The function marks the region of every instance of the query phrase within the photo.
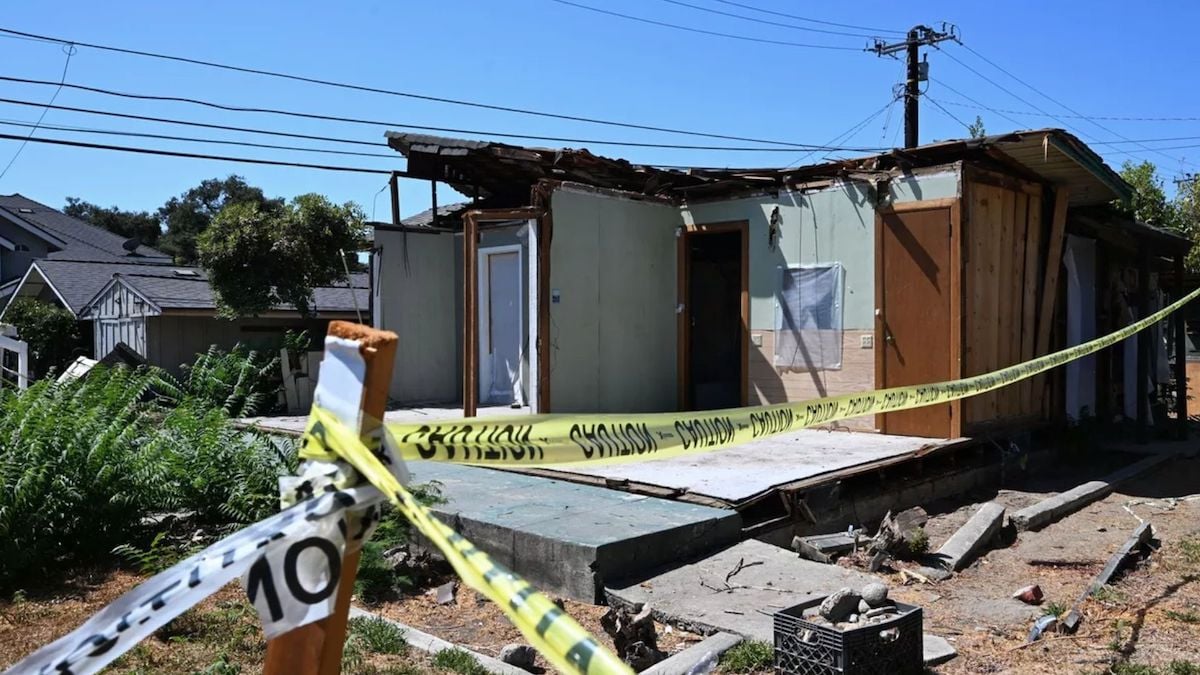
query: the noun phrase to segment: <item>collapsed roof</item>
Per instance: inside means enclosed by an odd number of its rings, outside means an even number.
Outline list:
[[[970,160],[1041,182],[1069,186],[1072,206],[1104,204],[1116,199],[1127,199],[1133,190],[1089,147],[1070,133],[1059,129],[1042,129],[976,138],[946,141],[859,158],[840,160],[794,168],[772,169],[673,169],[634,164],[625,160],[597,156],[585,149],[548,149],[399,132],[386,132],[387,144],[408,158],[407,176],[447,183],[462,194],[512,206],[527,205],[531,188],[544,179],[566,181],[678,201],[727,196],[752,191],[788,188],[800,183],[867,173],[893,173],[965,160]]]

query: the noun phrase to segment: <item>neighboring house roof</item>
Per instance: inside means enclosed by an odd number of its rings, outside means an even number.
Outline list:
[[[215,294],[203,270],[192,267],[144,266],[128,266],[128,269],[114,269],[81,308],[83,313],[114,284],[123,284],[150,303],[157,311],[190,310],[216,311]],[[359,273],[350,275],[348,287],[322,287],[314,289],[313,309],[318,315],[332,313],[352,313],[357,309],[364,312],[368,309],[368,275]],[[275,311],[295,311],[289,304],[274,307]]]
[[[124,248],[125,238],[66,214],[18,194],[10,195],[0,195],[0,217],[22,228],[47,241],[60,249],[49,254],[48,259],[55,260],[123,261],[136,261],[146,263],[170,264],[171,256],[147,246],[138,246],[132,253]]]
[[[430,227],[435,224],[435,220],[432,207],[401,220],[401,225],[408,227]],[[471,206],[470,202],[458,202],[445,205],[439,205],[437,211],[437,220],[452,218]]]
[[[171,267],[163,265],[131,264],[117,262],[44,259],[35,261],[26,274],[14,295],[37,297],[47,285],[60,301],[77,316],[104,286],[108,284],[116,273],[171,273]]]

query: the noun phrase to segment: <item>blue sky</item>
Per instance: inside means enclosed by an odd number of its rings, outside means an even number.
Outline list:
[[[438,96],[651,125],[802,143],[827,143],[887,105],[903,63],[862,52],[798,48],[694,34],[603,15],[547,0],[398,0],[391,2],[63,2],[7,4],[0,27]],[[1193,32],[1200,19],[1200,2],[1163,2],[1132,9],[1128,2],[1050,3],[921,2],[803,3],[780,0],[738,0],[741,4],[838,23],[904,30],[917,23],[954,22],[971,48],[1077,112],[1092,117],[1200,117]],[[67,82],[126,91],[427,125],[591,139],[712,145],[723,141],[570,122],[336,89],[80,48],[70,60]],[[275,196],[319,192],[339,201],[354,200],[381,220],[389,218],[387,193],[377,195],[386,177],[147,156],[29,144],[0,182],[0,194],[18,192],[57,207],[69,196],[130,209],[152,209],[205,178],[238,173]],[[927,95],[965,123],[981,113],[989,133],[1064,125],[1089,142],[1200,136],[1200,121],[1096,121],[974,110],[953,89],[993,109],[1071,114],[957,45],[945,43],[945,53],[929,49],[932,78]],[[64,88],[56,104],[376,141],[382,154],[384,126],[343,124],[216,111],[178,103],[134,101]],[[576,0],[586,4],[662,22],[771,40],[861,48],[868,40],[756,23],[656,0]],[[403,159],[320,155],[42,130],[40,136],[211,153],[390,169],[403,167]],[[781,166],[801,159],[803,153],[741,153],[591,146],[592,151],[637,162],[705,166]],[[66,57],[60,45],[0,37],[0,75],[58,81]],[[325,144],[178,127],[50,110],[45,124],[341,148]],[[1200,166],[1200,148],[1152,152],[1137,145],[1094,145],[1115,168],[1125,159],[1152,159],[1168,177]],[[901,111],[898,103],[844,142],[850,146],[891,146],[900,142]],[[964,136],[963,126],[923,100],[921,141]],[[834,31],[863,32],[761,13],[713,0],[686,0],[689,4],[760,19]],[[0,82],[0,97],[46,102],[55,88]],[[428,185],[405,180],[401,209],[407,215],[428,206]],[[0,120],[33,122],[39,108],[0,104]],[[1019,100],[951,60],[951,54],[1025,100]],[[19,143],[0,139],[0,169],[13,155]],[[1150,147],[1200,144],[1197,140],[1145,143]],[[2,133],[28,134],[28,128],[0,126]]]

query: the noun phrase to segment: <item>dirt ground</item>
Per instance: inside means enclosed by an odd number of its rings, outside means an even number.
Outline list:
[[[526,642],[519,632],[497,607],[470,588],[458,586],[454,602],[446,605],[438,605],[434,594],[430,592],[411,595],[396,601],[372,605],[363,605],[365,609],[429,633],[482,654],[495,657],[506,644]],[[608,649],[613,649],[614,645],[601,626],[600,619],[608,608],[564,599],[564,610]],[[701,636],[656,623],[659,649],[670,654],[676,653],[703,639]],[[537,665],[546,669],[546,663],[539,655]]]
[[[1181,675],[1200,672],[1200,591],[1200,487],[1200,459],[1176,459],[1121,487],[1118,492],[1040,531],[1022,533],[1010,545],[995,549],[949,580],[934,584],[906,583],[898,572],[886,574],[896,599],[923,606],[926,631],[949,638],[960,656],[936,669],[943,675],[991,673],[1115,673]],[[234,583],[173,622],[118,661],[109,672],[135,673],[180,672],[254,672],[260,669],[265,649],[257,619]],[[70,630],[144,578],[127,570],[81,571],[49,590],[28,590],[0,600],[0,669]],[[495,656],[505,644],[523,641],[501,612],[470,589],[459,587],[454,602],[440,607],[432,594],[421,592],[366,608],[478,652]],[[1154,524],[1156,550],[1083,606],[1084,620],[1075,636],[1052,635],[1026,645],[1029,627],[1042,613],[1068,610],[1110,556],[1132,533],[1143,518]],[[981,501],[995,500],[1014,510],[1108,471],[1110,461],[1100,460],[1086,470],[1049,472],[1019,489],[979,495],[970,503],[931,505],[927,529],[931,549],[935,549],[970,517]],[[414,650],[402,657],[369,654],[347,672],[436,673],[428,657]],[[606,608],[566,601],[565,610],[611,648],[599,621]],[[675,654],[701,637],[659,624],[660,649]],[[1030,584],[1039,584],[1046,595],[1041,606],[1030,606],[1010,597],[1013,591]]]
[[[926,631],[949,638],[960,656],[936,670],[947,675],[983,673],[1100,673],[1142,664],[1168,673],[1171,662],[1200,662],[1200,498],[1190,498],[1200,492],[1200,459],[1177,459],[1121,487],[1118,492],[1038,532],[1023,532],[1011,546],[994,550],[944,583],[904,585],[898,573],[889,578],[896,599],[923,606]],[[1159,549],[1083,606],[1084,619],[1077,635],[1052,636],[1027,646],[1026,637],[1033,622],[1044,613],[1069,609],[1110,557],[1140,524],[1140,518],[1152,522]],[[1052,476],[1026,490],[1004,490],[989,497],[1014,511],[1048,495],[1087,480],[1088,476]],[[934,551],[978,508],[973,504],[932,516],[926,527]],[[1039,584],[1046,597],[1039,608],[1010,598],[1014,591],[1030,584]],[[1200,672],[1177,663],[1178,673]]]

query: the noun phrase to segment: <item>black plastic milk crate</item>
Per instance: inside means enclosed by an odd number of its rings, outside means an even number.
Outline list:
[[[812,622],[804,618],[804,611],[818,606],[825,598],[818,598],[774,613],[775,672],[789,675],[899,675],[923,673],[923,625],[921,607],[895,602],[900,614],[888,620],[840,631],[831,625]]]

